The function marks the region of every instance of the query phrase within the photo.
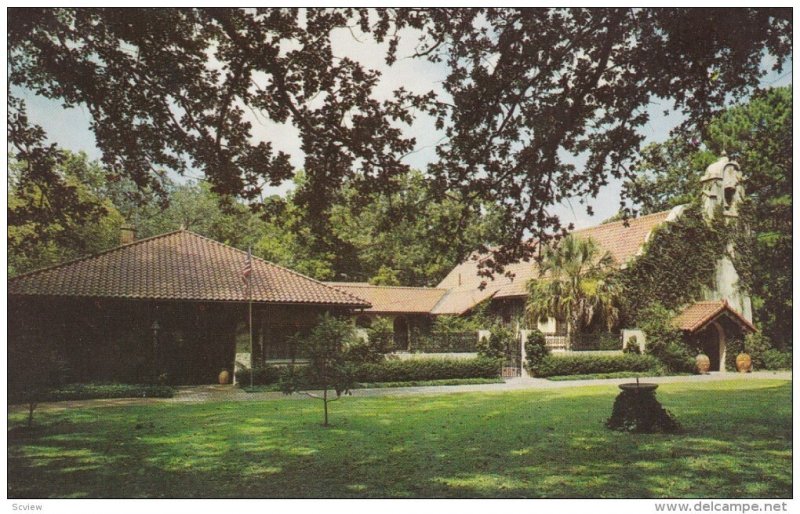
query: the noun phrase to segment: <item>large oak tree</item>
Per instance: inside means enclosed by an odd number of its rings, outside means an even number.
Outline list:
[[[550,207],[563,199],[576,196],[591,198],[612,176],[623,177],[643,138],[640,128],[648,122],[648,106],[655,98],[666,99],[687,115],[686,127],[702,127],[718,109],[754,91],[764,73],[762,59],[770,53],[779,69],[791,52],[792,25],[790,9],[482,9],[311,9],[10,9],[9,14],[9,67],[11,83],[70,106],[85,105],[106,167],[112,176],[127,176],[143,187],[158,189],[162,170],[201,169],[217,193],[256,201],[264,184],[278,184],[293,174],[289,156],[274,149],[270,141],[256,140],[245,112],[252,110],[270,121],[292,124],[299,131],[309,186],[298,200],[318,219],[328,218],[330,201],[345,177],[351,177],[365,192],[390,188],[394,177],[407,169],[401,158],[415,146],[401,129],[419,110],[433,115],[445,136],[428,171],[433,193],[443,197],[453,192],[475,204],[490,202],[499,205],[507,233],[486,269],[492,271],[535,250],[521,242],[528,236],[543,237],[562,227]],[[387,63],[394,63],[402,28],[414,28],[419,36],[415,58],[440,62],[448,69],[442,92],[419,95],[400,89],[387,101],[373,95],[380,73],[350,59],[332,54],[332,30],[356,28],[388,44]],[[24,128],[11,124],[9,136],[13,145]],[[11,120],[20,109],[12,98]]]

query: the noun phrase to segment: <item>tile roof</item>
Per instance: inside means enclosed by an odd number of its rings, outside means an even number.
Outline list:
[[[179,230],[117,247],[98,254],[17,276],[8,280],[8,295],[36,295],[208,301],[247,301],[247,292],[242,280],[242,269],[248,253],[186,230]],[[356,307],[369,307],[369,302],[295,272],[253,256],[252,284],[253,288],[252,298],[254,302],[330,305]]]
[[[437,303],[447,291],[444,289],[420,287],[375,286],[367,283],[353,282],[326,282],[326,284],[368,301],[373,306],[364,312],[383,313],[393,312],[402,313],[430,313]]]
[[[488,287],[482,290],[475,288],[455,288],[448,291],[432,310],[431,313],[435,315],[459,315],[464,314],[483,301],[493,296],[497,293],[497,288],[492,288]]]
[[[589,237],[596,241],[603,249],[609,252],[617,265],[622,266],[634,257],[647,240],[652,230],[657,226],[665,222],[673,211],[669,210],[627,220],[628,225],[623,221],[618,221],[574,231],[573,234],[579,237]],[[527,283],[530,279],[538,277],[538,267],[534,261],[527,262],[521,261],[507,265],[506,271],[511,272],[514,277],[496,276],[492,281],[478,275],[478,267],[480,256],[473,255],[458,265],[438,284],[438,288],[449,288],[478,289],[483,281],[486,281],[486,288],[496,291],[495,298],[514,297],[525,296]]]
[[[718,300],[716,301],[702,301],[696,302],[688,306],[671,321],[676,327],[691,333],[697,332],[722,315],[726,315],[732,318],[744,327],[754,332],[757,329],[739,313],[730,306],[726,300]]]

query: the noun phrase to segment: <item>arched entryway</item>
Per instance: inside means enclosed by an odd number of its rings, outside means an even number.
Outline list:
[[[725,361],[726,341],[725,332],[718,322],[712,322],[701,334],[700,341],[702,350],[710,359],[710,371],[725,371]]]

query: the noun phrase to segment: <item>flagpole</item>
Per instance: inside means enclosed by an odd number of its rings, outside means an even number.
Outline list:
[[[253,377],[255,372],[254,365],[253,329],[252,328],[252,276],[253,272],[252,267],[252,262],[251,247],[248,247],[248,260],[252,269],[248,275],[248,300],[249,322],[250,359],[250,386],[252,389],[254,380]]]

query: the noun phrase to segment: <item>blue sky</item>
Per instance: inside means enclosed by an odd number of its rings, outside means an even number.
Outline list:
[[[335,55],[355,58],[365,65],[381,71],[383,75],[374,95],[380,100],[401,86],[421,94],[432,89],[438,92],[446,71],[442,66],[417,59],[400,59],[392,68],[384,64],[385,47],[360,34],[342,31],[333,35],[333,46]],[[90,125],[91,119],[86,108],[79,107],[66,109],[59,102],[40,97],[29,91],[12,88],[12,92],[25,100],[31,121],[42,126],[46,131],[50,140],[71,151],[85,151],[93,160],[100,157]],[[594,216],[588,216],[576,197],[552,208],[553,212],[559,215],[563,224],[574,223],[577,228],[594,225],[616,213],[620,201],[621,182],[612,178],[596,198],[587,200],[594,210]],[[253,116],[250,120],[253,124],[254,140],[268,140],[276,148],[292,154],[292,163],[298,168],[302,167],[303,159],[297,130],[289,125],[281,125]],[[434,148],[443,135],[435,129],[432,118],[422,114],[405,133],[416,138],[417,144],[415,151],[406,157],[405,161],[414,168],[423,169],[435,158]],[[648,142],[662,141],[668,137],[669,131],[682,121],[680,114],[672,111],[670,102],[658,102],[650,107],[650,122],[641,129]],[[792,64],[790,60],[784,70],[778,73],[770,72],[762,82],[762,86],[778,87],[792,83]],[[400,44],[398,55],[411,55],[412,49],[413,33]],[[267,192],[282,194],[290,187],[286,184]],[[185,179],[202,179],[200,172],[188,175]],[[765,58],[765,68],[770,68],[771,58]],[[664,110],[670,110],[670,114],[664,116]]]

